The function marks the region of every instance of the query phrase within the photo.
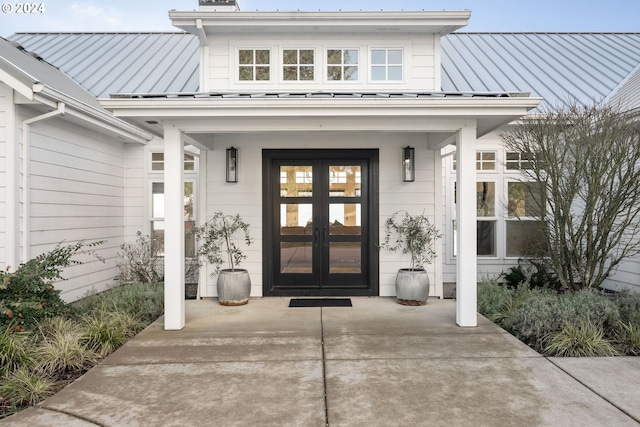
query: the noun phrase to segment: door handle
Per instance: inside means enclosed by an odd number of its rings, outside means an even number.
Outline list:
[[[319,242],[319,229],[318,227],[314,227],[314,233],[313,244],[314,246],[318,246]]]

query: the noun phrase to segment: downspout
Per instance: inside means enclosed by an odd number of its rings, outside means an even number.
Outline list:
[[[31,118],[23,120],[22,125],[22,208],[23,225],[22,246],[22,256],[23,262],[27,262],[29,258],[30,238],[30,185],[29,187],[30,170],[29,166],[30,162],[30,125],[42,121],[61,116],[65,114],[66,104],[62,102],[57,102],[57,106],[56,110]]]

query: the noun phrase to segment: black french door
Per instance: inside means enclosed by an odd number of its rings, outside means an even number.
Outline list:
[[[377,295],[377,252],[372,244],[377,241],[377,204],[374,196],[377,190],[377,150],[264,150],[265,179],[264,220],[265,295],[305,295],[314,296]]]

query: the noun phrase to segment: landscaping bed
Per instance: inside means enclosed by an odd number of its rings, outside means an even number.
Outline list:
[[[559,357],[598,356],[640,356],[640,294],[622,293],[613,296],[605,296],[592,289],[561,293],[544,287],[534,288],[526,281],[514,286],[510,286],[495,279],[485,279],[478,285],[478,311],[482,314],[543,355]]]

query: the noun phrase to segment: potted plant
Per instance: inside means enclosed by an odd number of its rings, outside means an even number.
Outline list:
[[[236,268],[246,256],[238,245],[239,237],[244,239],[245,245],[249,245],[253,242],[249,232],[249,225],[242,220],[239,214],[235,215],[226,215],[222,212],[217,212],[202,226],[194,229],[194,234],[199,242],[197,254],[199,259],[205,259],[216,267],[211,277],[217,276],[217,291],[220,304],[228,306],[234,306],[248,304],[251,286],[250,278],[247,270]],[[226,260],[229,269],[221,269]]]
[[[430,264],[436,256],[434,245],[435,240],[441,237],[438,230],[432,225],[424,214],[420,215],[411,215],[405,211],[398,211],[385,221],[385,239],[382,248],[393,252],[401,250],[403,254],[410,254],[411,258],[409,268],[400,268],[396,277],[396,294],[398,303],[405,305],[426,305],[429,293],[429,278],[423,264]]]

